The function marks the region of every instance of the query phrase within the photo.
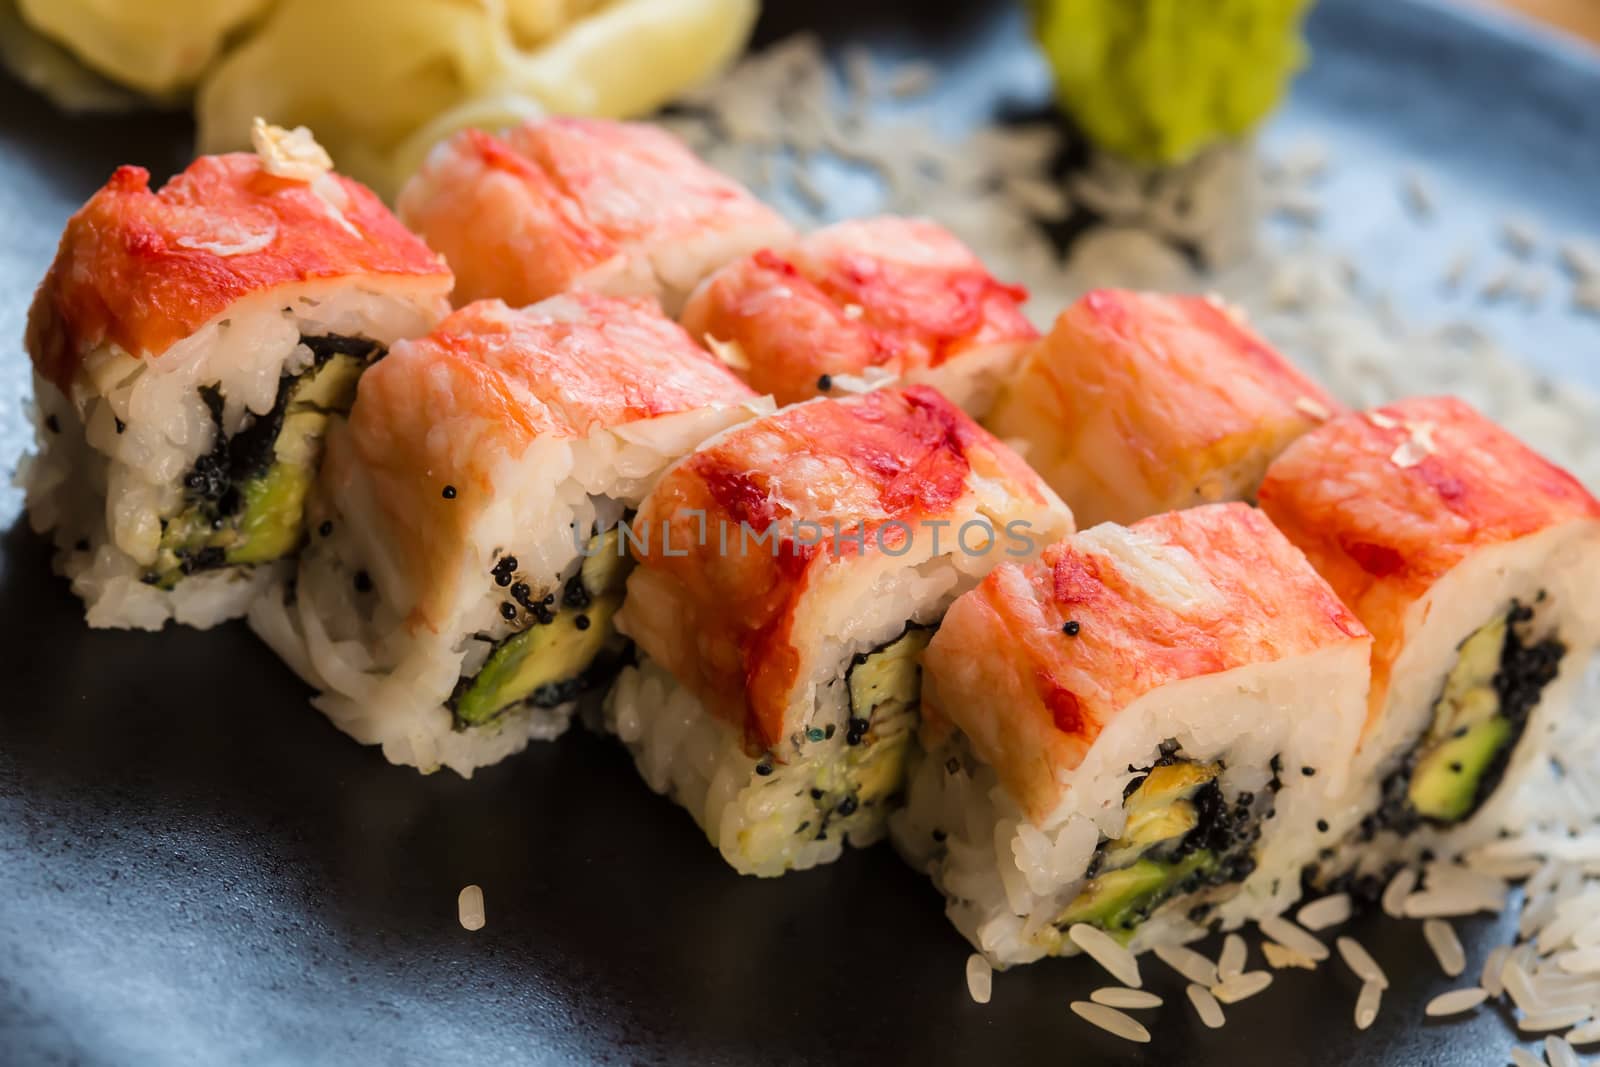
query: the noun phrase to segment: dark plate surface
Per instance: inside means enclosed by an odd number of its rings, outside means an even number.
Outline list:
[[[1516,1035],[1495,1010],[1452,1025],[1423,1022],[1422,1004],[1454,983],[1439,975],[1416,927],[1367,917],[1351,925],[1395,980],[1375,1028],[1359,1036],[1351,1021],[1357,983],[1340,966],[1279,974],[1271,992],[1230,1009],[1225,1030],[1203,1031],[1162,966],[1146,963],[1148,984],[1168,998],[1152,1045],[1139,1049],[1093,1031],[1065,1009],[1105,980],[1084,961],[1050,961],[997,978],[993,1004],[972,1004],[962,978],[966,949],[927,885],[882,848],[772,883],[740,879],[727,870],[683,814],[645,789],[620,748],[580,729],[465,782],[447,772],[424,778],[346,740],[305,704],[306,690],[241,626],[150,635],[90,631],[7,489],[0,500],[0,618],[7,688],[0,700],[0,1063],[808,1062],[1299,1063],[1501,1064]],[[1390,280],[1409,315],[1450,314],[1431,282],[1465,235],[1485,239],[1513,206],[1549,233],[1600,232],[1600,63],[1580,49],[1436,2],[1326,0],[1310,26],[1318,59],[1267,136],[1271,142],[1315,133],[1348,163],[1330,183],[1333,238]],[[189,126],[179,115],[66,119],[11,82],[0,82],[0,461],[8,465],[22,446],[27,369],[14,338],[67,214],[122,161],[168,173],[187,161]],[[774,3],[762,39],[814,24],[834,43],[858,39],[887,54],[933,53],[945,66],[949,110],[971,116],[1040,86],[1019,53],[1021,26],[1012,10],[982,4]],[[1600,385],[1596,324],[1556,309],[1488,312],[1486,320],[1544,368]],[[1393,174],[1410,163],[1425,167],[1456,199],[1455,224],[1396,236]],[[456,923],[456,892],[470,881],[485,887],[488,927],[470,934]],[[1475,968],[1501,922],[1461,922]]]

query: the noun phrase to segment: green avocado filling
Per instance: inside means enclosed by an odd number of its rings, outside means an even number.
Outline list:
[[[502,613],[527,619],[528,627],[499,641],[475,676],[461,678],[450,702],[456,730],[483,726],[522,706],[553,708],[574,700],[604,673],[620,641],[612,621],[622,602],[624,583],[632,564],[621,543],[618,526],[591,538],[578,573],[566,582],[559,604],[553,592],[536,600],[526,583],[514,581],[515,560],[503,557],[493,572],[498,583],[509,588],[509,599],[502,605]]]
[[[1220,762],[1202,763],[1175,757],[1176,744],[1167,742],[1161,762],[1130,784],[1124,800],[1125,822],[1121,837],[1101,843],[1091,863],[1087,882],[1053,922],[1054,938],[1079,922],[1095,926],[1126,943],[1142,922],[1168,899],[1206,887],[1241,881],[1254,869],[1253,849],[1262,815],[1250,794],[1241,794],[1230,809],[1223,797],[1218,779],[1224,767]]]
[[[146,583],[169,590],[184,576],[206,570],[271,562],[296,552],[303,539],[304,504],[320,463],[324,433],[332,416],[349,411],[361,372],[384,353],[380,345],[364,339],[336,337],[304,337],[301,342],[311,349],[314,363],[301,373],[282,377],[274,407],[229,437],[221,429],[224,400],[217,387],[200,390],[217,430],[212,450],[200,457],[185,478],[182,510],[162,520],[162,534],[155,563],[142,577]]]
[[[810,794],[818,817],[799,829],[821,840],[831,830],[849,833],[856,822],[874,819],[873,810],[896,798],[904,782],[907,754],[917,720],[921,682],[921,658],[934,632],[932,627],[909,623],[900,635],[870,652],[855,655],[845,675],[850,707],[841,759],[825,761],[812,784]],[[817,743],[832,738],[835,728],[810,730],[806,739]]]
[[[1526,631],[1534,611],[1515,602],[1508,613],[1478,628],[1461,645],[1435,706],[1430,726],[1405,765],[1387,780],[1377,823],[1405,834],[1423,822],[1449,826],[1470,817],[1496,788],[1543,690],[1557,675],[1566,648],[1552,637],[1533,642]]]

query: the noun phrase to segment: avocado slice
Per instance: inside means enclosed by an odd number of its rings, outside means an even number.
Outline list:
[[[1414,768],[1408,790],[1408,798],[1420,816],[1444,822],[1454,822],[1468,815],[1476,804],[1480,783],[1502,749],[1515,740],[1513,726],[1507,718],[1495,716],[1464,728],[1464,732],[1443,742],[1421,757]]]
[[[554,707],[572,700],[583,687],[584,677],[614,637],[613,619],[623,600],[623,589],[631,561],[621,550],[619,529],[615,527],[596,535],[588,544],[578,573],[568,584],[554,616],[501,640],[475,676],[461,679],[451,703],[457,730],[484,725],[517,706],[528,702],[538,707]]]
[[[932,628],[909,624],[900,636],[854,662],[847,673],[852,723],[865,721],[871,730],[897,719],[903,712],[914,708],[920,697],[921,657],[932,637]]]
[[[1103,865],[1112,868],[1124,866],[1165,842],[1179,840],[1199,826],[1199,813],[1192,798],[1199,789],[1215,779],[1222,770],[1219,764],[1177,760],[1153,767],[1123,803],[1127,814],[1122,836],[1105,847]]]
[[[1064,930],[1077,923],[1093,925],[1126,942],[1143,919],[1195,875],[1203,875],[1215,867],[1215,857],[1209,851],[1193,852],[1172,863],[1142,858],[1131,865],[1094,877],[1054,921],[1054,927]]]
[[[283,379],[274,408],[228,440],[218,431],[214,450],[197,462],[183,511],[165,520],[157,561],[144,580],[162,588],[171,588],[182,576],[199,570],[270,562],[296,551],[302,539],[304,507],[321,457],[323,438],[332,415],[347,411],[354,400],[358,378],[378,349],[369,343],[369,352],[327,351],[301,375]],[[220,417],[221,396],[214,391],[206,396],[215,417]]]

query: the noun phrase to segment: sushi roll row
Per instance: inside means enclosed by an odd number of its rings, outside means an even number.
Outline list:
[[[397,763],[466,774],[564,730],[587,692],[650,786],[680,803],[734,871],[767,877],[828,862],[885,836],[943,893],[954,926],[997,965],[1078,951],[1071,930],[1086,923],[1140,950],[1278,914],[1306,889],[1370,884],[1428,851],[1460,852],[1499,828],[1600,639],[1600,504],[1580,485],[1462,403],[1435,398],[1351,413],[1214,298],[1102,291],[1086,294],[1041,337],[1023,314],[1024,301],[935,223],[900,218],[852,221],[803,235],[659,130],[622,124],[548,119],[496,135],[468,131],[438,146],[391,215],[363,189],[333,174],[308,134],[262,127],[256,155],[204,158],[156,194],[126,168],[74,218],[29,319],[43,447],[27,475],[30,509],[98,625],[206,624],[245,612],[340,728]]]

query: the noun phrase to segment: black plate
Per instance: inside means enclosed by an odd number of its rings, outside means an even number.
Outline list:
[[[980,1008],[966,994],[961,943],[928,886],[882,848],[772,883],[740,879],[727,870],[683,814],[645,789],[618,746],[580,730],[465,781],[447,772],[424,778],[348,741],[305,705],[306,690],[240,626],[152,635],[89,631],[7,489],[0,511],[0,612],[7,686],[0,709],[0,1062],[938,1062],[1315,1063],[1500,1064],[1515,1035],[1500,1012],[1484,1009],[1465,1023],[1424,1023],[1421,1005],[1453,983],[1438,974],[1416,928],[1369,917],[1351,925],[1395,979],[1375,1028],[1359,1036],[1351,1023],[1356,984],[1340,965],[1278,975],[1273,991],[1231,1009],[1225,1030],[1203,1031],[1162,966],[1145,964],[1152,986],[1169,999],[1146,1049],[1119,1043],[1069,1015],[1066,1005],[1106,980],[1084,961],[1050,961],[997,978],[994,1003]],[[1412,0],[1326,0],[1310,25],[1317,61],[1268,135],[1271,142],[1314,131],[1347,162],[1330,189],[1333,236],[1392,282],[1410,312],[1444,314],[1431,283],[1463,234],[1487,240],[1500,213],[1514,205],[1550,232],[1600,231],[1600,63],[1580,49],[1442,4]],[[168,173],[188,159],[190,128],[179,115],[68,120],[14,84],[1,82],[0,103],[0,336],[13,339],[66,216],[121,161]],[[932,52],[946,66],[949,110],[972,117],[1028,85],[1016,12],[983,4],[775,3],[761,38],[816,25],[832,44],[858,38],[883,53]],[[1594,322],[1553,309],[1488,315],[1546,368],[1600,383]],[[1457,222],[1396,237],[1383,213],[1397,213],[1394,176],[1408,162],[1424,164],[1458,197]],[[27,363],[11,341],[0,364],[0,462],[23,448]],[[485,887],[489,925],[471,934],[456,924],[456,892],[469,881]],[[1473,968],[1506,921],[1464,921]]]

